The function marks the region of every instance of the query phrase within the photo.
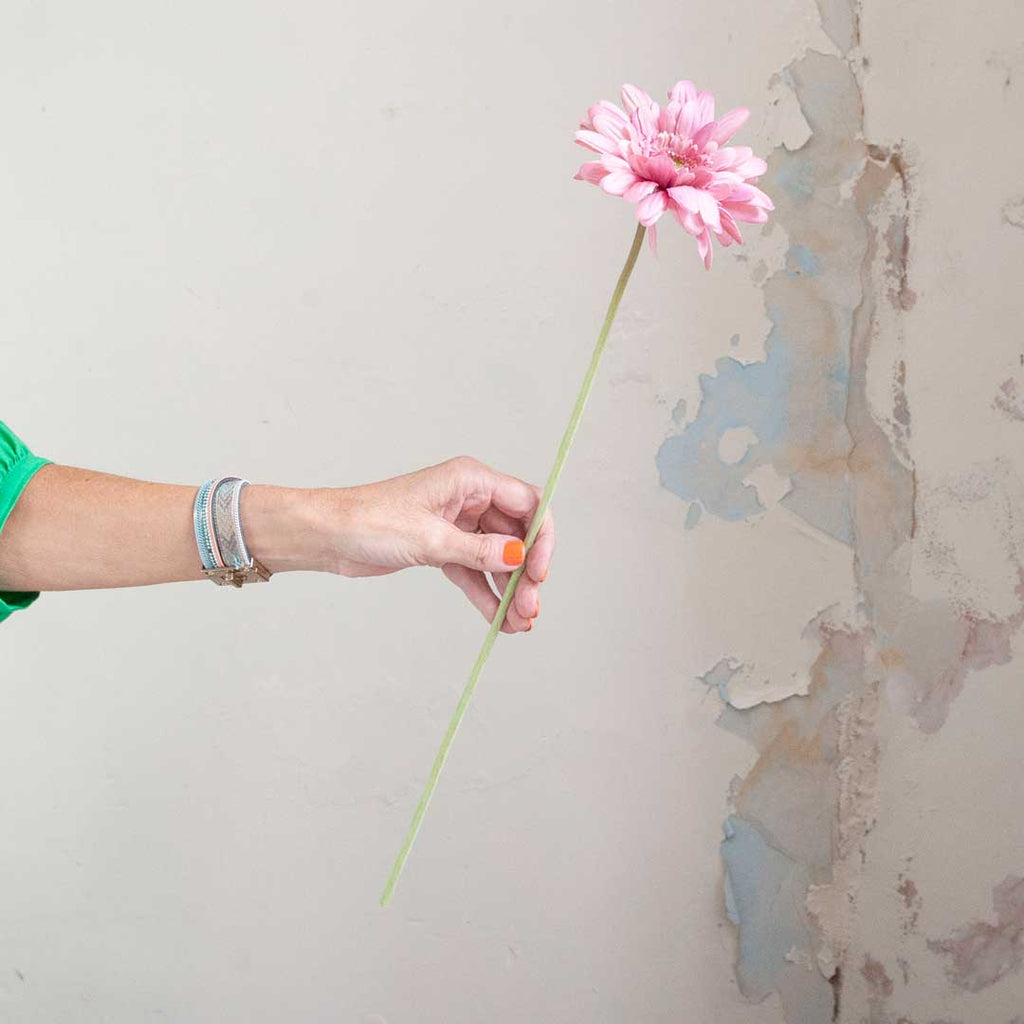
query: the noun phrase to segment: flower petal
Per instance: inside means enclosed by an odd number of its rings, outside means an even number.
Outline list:
[[[703,232],[697,237],[698,251],[704,262],[706,269],[711,270],[713,256],[710,232],[705,228]]]
[[[636,176],[629,172],[614,171],[609,173],[600,181],[600,187],[608,194],[621,196],[629,187],[637,181]]]
[[[696,125],[701,126],[709,122],[714,120],[714,98],[712,93],[706,91],[702,91],[697,93],[696,99],[698,111]]]
[[[657,237],[657,226],[654,224],[647,228],[647,236],[650,250],[656,259],[658,254]]]
[[[699,150],[703,150],[705,146],[711,139],[716,127],[716,122],[710,121],[701,126],[696,132],[693,137],[693,145]]]
[[[628,160],[629,165],[633,171],[638,176],[655,182],[659,185],[666,188],[675,184],[677,169],[673,160],[665,154],[659,154],[652,156],[647,156],[637,153],[630,153]]]
[[[609,173],[599,161],[583,163],[575,176],[575,180],[583,180],[595,184],[599,184],[604,177]]]
[[[708,191],[701,189],[697,191],[700,215],[705,224],[713,230],[717,231],[721,231],[721,223],[719,213],[719,206],[717,201]]]
[[[600,161],[605,168],[609,171],[620,171],[632,173],[630,165],[625,159],[620,156],[608,154],[602,154]]]
[[[728,141],[749,118],[750,112],[748,108],[738,107],[729,111],[717,121],[715,131],[711,138],[720,145]]]
[[[688,101],[696,99],[697,91],[695,84],[691,81],[687,80],[680,80],[671,89],[669,95],[671,101],[682,104]]]
[[[616,141],[628,138],[629,126],[627,121],[618,121],[611,115],[605,112],[599,111],[593,116],[592,121],[595,130],[607,138]]]
[[[743,240],[736,222],[727,210],[723,209],[720,212],[723,232],[734,240],[739,244],[742,244]]]
[[[595,152],[614,154],[620,153],[618,143],[597,131],[587,130],[580,130],[575,133],[576,141],[581,145]]]
[[[650,95],[643,90],[633,85],[626,83],[622,88],[622,97],[623,105],[628,114],[631,114],[639,108],[643,107],[649,109],[655,104]]]
[[[658,189],[659,187],[656,182],[647,180],[639,180],[629,187],[623,195],[624,199],[630,202],[638,202]]]
[[[768,218],[767,212],[760,207],[745,203],[726,200],[721,206],[736,220],[751,223],[765,223]]]
[[[664,191],[658,190],[640,201],[637,208],[637,219],[647,227],[653,226],[662,215],[667,207],[667,197]]]
[[[699,212],[700,206],[698,195],[698,190],[689,185],[670,187],[667,191],[672,200],[685,210],[695,214]]]
[[[756,178],[764,174],[767,169],[767,164],[761,157],[753,157],[730,169],[745,178]]]

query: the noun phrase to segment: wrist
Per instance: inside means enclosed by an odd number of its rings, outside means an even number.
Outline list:
[[[334,571],[334,559],[324,506],[325,490],[303,489],[251,484],[242,489],[239,501],[239,512],[246,544],[251,555],[257,559],[272,573],[291,571]]]

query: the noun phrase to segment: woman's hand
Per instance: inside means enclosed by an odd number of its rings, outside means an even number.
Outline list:
[[[438,566],[461,589],[488,621],[492,620],[512,571],[523,561],[523,541],[539,503],[542,491],[519,479],[499,473],[470,457],[459,457],[422,470],[368,485],[323,491],[326,521],[337,525],[330,538],[335,572],[350,577],[382,575],[416,565]],[[553,521],[549,510],[526,560],[526,565],[501,630],[507,633],[529,631],[539,611],[539,587],[546,577],[555,542]],[[489,572],[499,595],[495,594],[486,576]]]
[[[240,516],[249,551],[271,571],[328,571],[352,577],[387,574],[414,565],[439,566],[490,622],[500,604],[485,574],[489,574],[500,595],[523,557],[523,541],[540,499],[540,490],[518,479],[500,474],[471,458],[461,457],[400,477],[357,487],[301,489],[254,483],[241,489]],[[194,486],[154,483],[53,464],[38,469],[15,505],[0,537],[0,589],[12,591],[56,590],[134,586],[204,578],[193,529]],[[502,631],[528,631],[539,610],[538,590],[547,573],[554,546],[553,522],[548,514],[529,554]]]

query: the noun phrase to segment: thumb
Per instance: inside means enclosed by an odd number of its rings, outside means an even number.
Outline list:
[[[455,563],[475,570],[487,572],[509,572],[521,565],[525,556],[524,542],[519,538],[509,535],[490,533],[483,534],[466,532],[449,524],[439,537],[432,561],[437,565]]]

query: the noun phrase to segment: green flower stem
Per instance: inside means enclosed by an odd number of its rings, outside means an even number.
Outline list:
[[[525,566],[525,557],[523,564],[512,573],[471,672],[448,726],[432,766],[430,774],[380,900],[381,906],[388,905],[417,835],[451,746],[506,614]],[[638,225],[629,252],[613,293],[581,387],[538,506],[524,541],[527,553],[536,538],[559,480],[591,390],[603,351],[623,294],[637,259],[645,233],[644,225]]]

